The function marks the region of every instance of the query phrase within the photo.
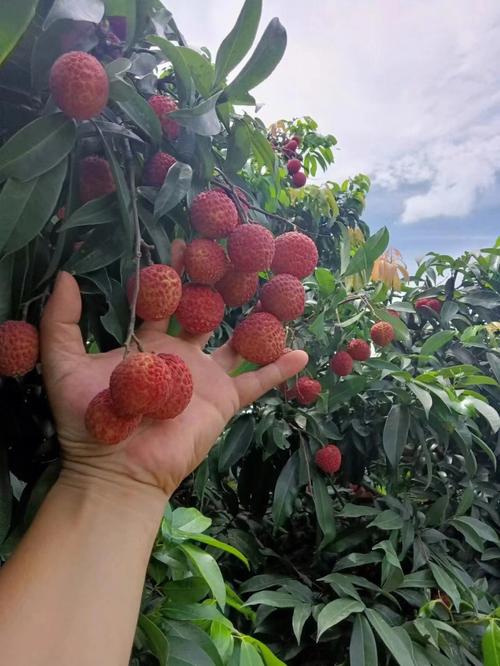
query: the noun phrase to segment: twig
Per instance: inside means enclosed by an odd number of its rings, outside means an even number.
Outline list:
[[[152,259],[151,252],[151,251],[155,249],[155,245],[153,245],[146,243],[141,237],[141,247],[146,261],[149,266],[153,264],[154,263]]]
[[[26,322],[29,307],[31,304],[39,300],[43,300],[47,298],[49,294],[49,286],[47,286],[42,293],[38,294],[22,304],[22,320]]]
[[[126,153],[126,157],[129,179],[129,186],[131,198],[135,240],[134,249],[135,275],[134,289],[132,295],[130,307],[130,320],[126,339],[124,345],[126,355],[129,351],[132,340],[138,343],[135,333],[136,313],[136,308],[140,285],[141,253],[142,242],[137,205],[137,198],[135,172],[134,163],[129,141],[125,139]],[[139,343],[138,348],[142,351]]]
[[[229,180],[223,172],[219,168],[215,167],[216,172],[220,175],[223,180],[225,181],[226,185],[220,183],[216,183],[223,189],[230,194],[237,208],[239,216],[240,216],[244,223],[248,223],[248,216],[242,205],[239,197],[233,184]]]

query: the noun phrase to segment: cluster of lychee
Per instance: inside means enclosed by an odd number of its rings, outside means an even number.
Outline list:
[[[299,150],[302,140],[299,135],[295,135],[285,143],[282,148],[282,152],[285,160],[288,173],[295,188],[301,188],[307,183],[307,177],[305,173],[302,169],[302,163],[297,151]]]
[[[350,340],[345,350],[339,351],[330,358],[330,368],[333,373],[341,377],[350,375],[352,373],[354,361],[367,361],[371,356],[371,349],[370,345],[366,340],[359,338],[355,338]],[[395,335],[393,326],[389,323],[384,321],[379,321],[372,326],[370,332],[370,336],[373,343],[380,347],[385,347],[391,343],[394,339]]]

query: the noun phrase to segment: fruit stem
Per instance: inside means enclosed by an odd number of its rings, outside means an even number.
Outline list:
[[[239,197],[233,185],[226,176],[223,171],[216,167],[213,168],[219,174],[226,184],[226,185],[219,183],[222,188],[230,193],[231,197],[237,208],[240,217],[244,223],[248,223],[248,217],[246,211],[244,210]]]
[[[142,241],[137,205],[137,197],[135,171],[134,163],[129,141],[125,139],[126,155],[126,160],[129,178],[129,186],[131,198],[132,210],[132,215],[134,227],[134,249],[135,279],[134,288],[131,299],[130,310],[130,320],[126,339],[124,344],[125,350],[125,356],[128,352],[133,339],[138,346],[139,350],[142,350],[135,335],[136,313],[136,308],[140,285],[140,274],[142,251],[141,253]]]

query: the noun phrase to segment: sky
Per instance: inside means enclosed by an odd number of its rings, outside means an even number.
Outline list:
[[[490,246],[500,234],[500,0],[380,0],[265,0],[259,36],[271,18],[278,16],[288,32],[288,48],[276,71],[251,94],[263,105],[259,115],[268,124],[278,119],[310,115],[318,121],[320,132],[334,134],[338,141],[335,164],[326,176],[317,175],[316,182],[329,178],[339,181],[362,171],[373,179],[364,218],[373,231],[384,225],[391,231],[391,245],[400,250],[410,267],[430,250],[453,255]],[[218,46],[234,23],[242,3],[238,0],[165,0],[190,46],[208,46],[214,57]]]

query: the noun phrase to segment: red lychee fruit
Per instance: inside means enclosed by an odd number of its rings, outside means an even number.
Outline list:
[[[275,255],[270,269],[275,273],[288,273],[300,279],[307,277],[313,271],[317,264],[318,260],[318,252],[314,241],[306,235],[296,231],[293,231],[282,234],[275,239]]]
[[[237,197],[240,203],[243,210],[248,213],[250,209],[250,202],[248,198],[247,194],[242,188],[238,187],[234,187],[234,193]],[[230,198],[234,201],[232,198],[223,188],[218,187],[213,189],[216,191],[221,192]]]
[[[365,361],[369,359],[371,355],[371,351],[370,346],[365,340],[355,338],[348,343],[346,351],[350,355],[353,360],[360,361]]]
[[[340,470],[342,461],[342,455],[340,449],[334,444],[327,444],[327,445],[318,450],[315,456],[315,462],[318,468],[326,474],[335,474]]]
[[[105,389],[97,394],[88,405],[85,416],[85,425],[88,432],[101,444],[115,445],[129,437],[139,424],[143,416],[127,417],[119,416],[115,411],[113,400],[109,389]]]
[[[0,375],[9,377],[22,376],[29,372],[35,367],[39,354],[39,338],[37,329],[29,323],[22,321],[9,320],[4,322],[0,325]]]
[[[133,417],[154,411],[164,404],[172,389],[172,375],[166,363],[157,354],[142,352],[127,356],[113,371],[110,378],[110,390],[114,409],[119,416]]]
[[[297,141],[295,139],[291,139],[285,144],[284,149],[287,153],[294,153],[297,149],[299,145]]]
[[[173,156],[165,152],[159,151],[152,156],[146,164],[143,173],[143,181],[144,185],[158,187],[162,186],[170,168],[175,164],[176,160]]]
[[[231,199],[223,192],[220,190],[211,190],[202,192],[196,196],[191,206],[190,213],[191,223],[195,230],[201,235],[208,238],[216,239],[225,238],[238,227],[239,221],[237,208]]]
[[[267,270],[270,268],[273,259],[275,247],[275,242],[273,234],[267,229],[259,224],[252,223],[241,225],[229,236],[228,243],[228,253],[232,263],[235,268],[243,272],[255,272]]]
[[[153,413],[148,414],[149,417],[155,419],[170,419],[174,418],[184,411],[191,400],[193,392],[193,381],[191,373],[186,363],[179,356],[172,354],[161,354],[157,355],[168,365],[172,376],[172,391],[170,395],[163,405]]]
[[[140,274],[139,291],[137,301],[136,312],[139,317],[146,321],[155,321],[163,319],[173,314],[177,308],[181,299],[182,287],[179,275],[172,267],[161,264],[154,264],[141,269]],[[135,274],[129,278],[127,285],[128,302],[132,302],[135,285]]]
[[[429,298],[423,297],[416,300],[415,304],[415,308],[418,310],[424,308],[429,308],[438,314],[440,312],[442,307],[442,303],[439,299],[435,298]]]
[[[290,321],[298,318],[303,314],[305,305],[305,292],[304,287],[298,278],[289,274],[283,273],[273,277],[272,279],[265,283],[260,292],[260,298],[263,310],[273,314],[282,321]]]
[[[297,144],[298,147],[300,147],[302,142],[302,137],[298,135],[294,135],[292,138]]]
[[[159,119],[164,135],[171,141],[172,141],[178,138],[180,133],[181,127],[175,120],[169,117],[170,113],[178,110],[177,102],[171,97],[167,95],[154,95],[147,101]]]
[[[299,159],[295,158],[291,159],[287,162],[287,169],[289,174],[292,175],[300,171],[302,165]]]
[[[224,302],[220,294],[209,286],[194,284],[191,283],[183,285],[182,296],[178,307],[175,313],[177,320],[186,331],[191,334],[199,334],[208,333],[216,329],[220,324],[224,315]]]
[[[292,177],[292,182],[294,187],[299,188],[303,187],[305,184],[307,180],[306,174],[301,171],[297,171],[299,172],[294,173]]]
[[[230,307],[238,307],[252,299],[256,292],[258,287],[258,275],[254,272],[243,272],[237,271],[231,264],[225,275],[215,286],[216,290],[220,293],[226,305]]]
[[[54,63],[50,71],[49,85],[50,91],[57,105],[65,115],[78,120],[88,120],[100,114],[106,106],[109,94],[109,85],[107,73],[99,61],[93,56],[87,53],[79,51],[71,51],[60,56]]]
[[[91,155],[81,160],[79,170],[79,190],[80,200],[82,204],[86,203],[97,198],[110,194],[116,190],[116,187],[111,169],[108,161],[96,155]]]
[[[222,279],[228,267],[228,261],[224,249],[213,240],[200,238],[192,241],[187,247],[184,255],[185,269],[191,280],[196,283],[203,284],[212,285]]]
[[[330,367],[332,372],[337,375],[342,377],[351,374],[353,367],[353,360],[351,356],[345,351],[339,351],[331,357],[330,362]]]
[[[372,341],[376,344],[382,347],[386,346],[392,342],[394,338],[394,331],[393,327],[390,323],[383,321],[379,321],[372,326],[370,334]]]
[[[235,351],[248,361],[261,365],[266,365],[275,361],[280,357],[285,346],[285,331],[281,323],[274,315],[263,312],[257,312],[250,315],[236,326],[231,340],[231,344]]]
[[[310,405],[316,402],[321,392],[321,385],[318,380],[307,377],[300,377],[293,388],[289,390],[289,397],[295,398],[299,404],[305,406]]]

